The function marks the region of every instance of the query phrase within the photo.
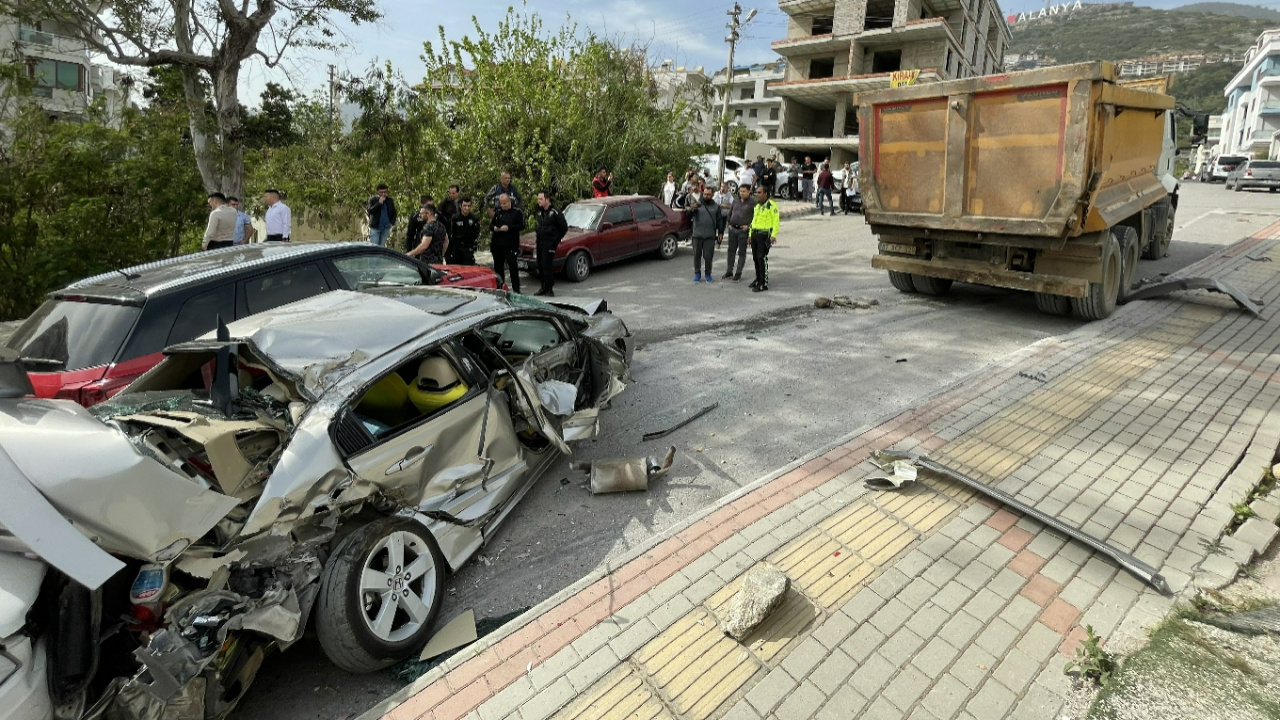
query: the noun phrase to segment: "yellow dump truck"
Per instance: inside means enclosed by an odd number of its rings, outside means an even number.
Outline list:
[[[880,240],[872,266],[888,271],[892,284],[902,291],[942,295],[957,281],[1032,291],[1041,311],[1092,320],[1107,317],[1132,285],[1140,256],[1153,259],[1166,255],[1173,229],[1178,186],[1173,174],[1175,100],[1158,86],[1125,87],[1111,63],[1095,62],[860,93],[857,98],[861,141],[860,184],[866,219]]]

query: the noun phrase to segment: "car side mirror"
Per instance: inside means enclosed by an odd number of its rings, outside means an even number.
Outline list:
[[[602,222],[598,229],[601,231],[606,231],[614,228],[614,223],[610,222]]]

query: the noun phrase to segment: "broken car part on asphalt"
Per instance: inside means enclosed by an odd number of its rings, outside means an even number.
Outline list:
[[[1145,284],[1131,290],[1126,297],[1128,301],[1166,296],[1172,292],[1201,289],[1228,295],[1240,309],[1248,311],[1256,317],[1260,314],[1260,304],[1251,299],[1244,291],[1227,282],[1213,278],[1193,277],[1191,278],[1167,278]]]
[[[569,449],[566,442],[595,436],[601,408],[626,387],[629,332],[598,303],[564,310],[510,293],[386,286],[359,293],[334,291],[246,318],[201,339],[169,348],[167,358],[119,395],[88,410],[70,401],[24,398],[24,377],[0,361],[0,553],[0,600],[0,647],[28,658],[13,678],[0,677],[0,698],[15,684],[36,688],[46,705],[72,708],[61,720],[213,720],[229,714],[247,690],[268,651],[296,643],[312,617],[323,649],[335,665],[352,672],[371,671],[417,655],[430,636],[448,572],[461,566],[485,544],[539,477]],[[0,706],[0,720],[9,720],[13,709]]]
[[[720,403],[716,402],[704,407],[684,418],[672,426],[664,430],[645,433],[642,437],[642,441],[647,441],[664,437],[684,427],[710,412],[718,408]]]
[[[468,609],[451,620],[432,636],[418,656],[418,661],[426,661],[450,651],[468,645],[478,639],[474,610]]]
[[[658,480],[667,473],[673,463],[676,451],[676,447],[670,447],[661,462],[655,457],[628,459],[612,459],[571,463],[571,468],[585,471],[590,474],[589,486],[592,494],[601,494],[647,490],[649,482]]]
[[[1172,591],[1163,577],[1154,568],[1128,553],[1122,551],[1015,498],[1007,493],[992,487],[919,454],[905,451],[887,450],[872,452],[871,461],[887,471],[897,462],[904,460],[922,468],[959,482],[1083,543],[1116,561],[1120,566],[1164,595],[1171,595]]]

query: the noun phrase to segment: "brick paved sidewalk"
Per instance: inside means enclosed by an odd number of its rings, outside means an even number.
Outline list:
[[[1226,581],[1246,554],[1222,534],[1237,504],[1274,458],[1280,434],[1280,316],[1272,307],[1280,293],[1280,262],[1250,261],[1263,256],[1280,259],[1279,223],[1185,271],[1229,280],[1267,303],[1260,319],[1241,313],[1225,297],[1198,293],[1128,305],[1109,319],[1034,346],[876,427],[856,432],[801,464],[767,477],[607,570],[591,575],[459,655],[364,716],[365,720],[536,718],[925,718],[1054,717],[1071,689],[1062,667],[1089,623],[1103,637],[1137,636],[1171,609],[1174,598],[1161,596],[1105,558],[948,480],[926,476],[900,493],[865,491],[869,451],[886,447],[915,448],[1115,544],[1160,570],[1177,593]],[[783,606],[741,644],[722,635],[715,620],[747,569],[764,560],[778,566],[793,580]]]

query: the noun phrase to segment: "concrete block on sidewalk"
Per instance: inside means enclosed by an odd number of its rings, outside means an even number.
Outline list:
[[[1280,528],[1273,522],[1258,517],[1254,517],[1245,521],[1236,531],[1234,537],[1238,540],[1247,544],[1258,554],[1264,553],[1280,532]]]
[[[1268,521],[1274,524],[1280,517],[1280,502],[1270,497],[1256,499],[1250,505],[1256,518]]]

